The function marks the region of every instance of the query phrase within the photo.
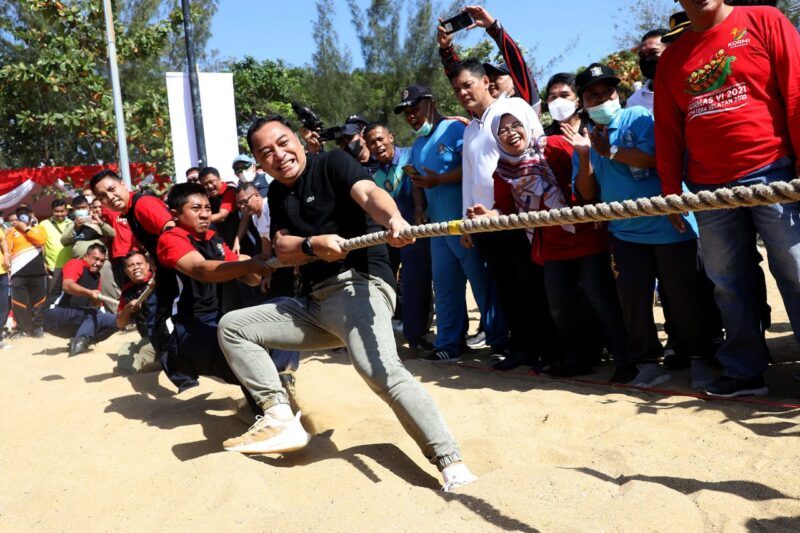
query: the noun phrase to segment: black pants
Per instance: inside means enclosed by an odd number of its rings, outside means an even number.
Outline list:
[[[702,307],[697,304],[700,287],[697,265],[697,246],[695,240],[659,245],[633,243],[612,237],[612,266],[627,333],[628,355],[631,363],[644,363],[655,362],[662,354],[663,348],[659,341],[653,315],[653,299],[656,276],[661,281],[672,321],[672,333],[676,351],[692,357],[707,357],[711,349],[705,330],[705,318]]]
[[[615,365],[619,366],[628,363],[626,337],[626,332],[607,253],[601,253],[568,260],[546,261],[544,265],[544,276],[550,310],[558,330],[564,351],[564,363],[576,366],[588,365],[592,363],[589,355],[595,348],[592,344],[592,323],[599,322],[601,336],[612,353]],[[590,308],[581,313],[581,301],[585,299]]]
[[[524,230],[512,230],[473,235],[473,239],[482,257],[486,260],[491,278],[496,284],[500,304],[509,328],[509,350],[513,353],[523,353],[549,361],[556,359],[561,352],[556,328],[550,313],[545,288],[542,268],[531,261],[531,245]]]
[[[44,306],[46,297],[47,279],[46,274],[29,276],[17,274],[11,278],[12,302],[13,313],[17,326],[17,330],[30,334],[34,329],[42,327]]]

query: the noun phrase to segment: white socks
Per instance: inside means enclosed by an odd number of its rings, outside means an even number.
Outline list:
[[[282,403],[274,405],[273,406],[265,410],[264,414],[269,417],[275,420],[280,421],[287,421],[293,419],[294,416],[291,410],[290,405]]]
[[[456,488],[467,484],[477,480],[478,479],[468,468],[463,462],[450,464],[441,471],[443,482],[442,491],[449,492]]]

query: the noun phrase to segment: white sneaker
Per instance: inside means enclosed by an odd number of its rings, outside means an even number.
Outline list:
[[[242,436],[226,440],[223,444],[225,450],[238,452],[246,454],[260,454],[283,453],[291,452],[304,448],[310,440],[310,436],[304,429],[300,421],[301,414],[299,410],[294,417],[284,421],[278,420],[268,414],[262,417],[257,417],[256,422]]]
[[[443,477],[443,485],[441,490],[444,492],[451,492],[455,489],[473,482],[479,478],[473,474],[464,463],[455,463],[444,468],[441,473]]]

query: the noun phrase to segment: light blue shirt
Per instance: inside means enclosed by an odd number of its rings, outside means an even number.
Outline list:
[[[430,135],[418,138],[412,147],[412,165],[422,174],[426,174],[425,167],[437,173],[443,173],[461,165],[462,159],[463,138],[465,126],[460,120],[443,119],[436,126]],[[460,220],[462,216],[462,193],[460,183],[441,184],[424,190],[428,205],[427,212],[431,222],[441,222],[451,220]]]
[[[630,200],[661,195],[661,184],[655,168],[640,168],[614,161],[600,155],[592,148],[590,152],[591,163],[599,189],[599,199],[603,202]],[[686,231],[681,233],[675,229],[666,216],[640,217],[609,222],[608,229],[615,238],[626,241],[645,244],[668,244],[697,238],[695,219],[691,214],[686,217]],[[618,111],[608,126],[609,141],[611,145],[627,148],[636,148],[650,155],[655,155],[654,122],[652,114],[644,107],[636,106]],[[574,190],[580,162],[576,151],[573,155],[573,170],[572,181]]]
[[[394,199],[404,219],[413,224],[414,220],[414,209],[412,189],[413,185],[412,181],[403,171],[404,166],[411,163],[412,152],[410,147],[394,147],[394,155],[391,163],[387,164],[381,164],[374,173],[372,177],[377,186],[387,191]]]

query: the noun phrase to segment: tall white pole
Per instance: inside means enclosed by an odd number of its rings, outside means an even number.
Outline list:
[[[128,189],[132,189],[128,151],[125,128],[121,93],[119,79],[112,9],[110,0],[103,0],[105,17],[109,64],[113,95],[117,135],[119,150],[119,169],[124,182]]]

